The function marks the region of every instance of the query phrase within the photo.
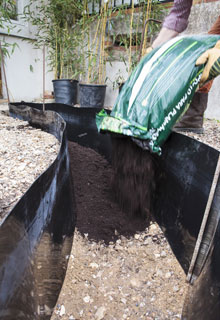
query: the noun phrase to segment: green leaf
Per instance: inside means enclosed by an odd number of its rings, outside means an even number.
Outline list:
[[[34,72],[34,69],[32,65],[30,65],[29,68],[30,68],[30,72]]]

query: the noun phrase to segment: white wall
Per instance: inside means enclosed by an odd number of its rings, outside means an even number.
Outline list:
[[[43,55],[42,50],[33,49],[32,45],[25,40],[30,39],[34,39],[34,35],[36,30],[30,23],[23,21],[22,16],[23,9],[29,2],[29,0],[17,0],[17,4],[18,20],[13,20],[9,27],[13,26],[10,32],[10,37],[8,34],[7,23],[3,29],[0,28],[0,40],[5,39],[6,42],[11,43],[16,43],[18,46],[10,57],[5,57],[5,64],[6,78],[9,91],[10,101],[33,101],[42,98],[43,92]],[[53,74],[48,71],[48,67],[46,67],[46,85],[45,87],[46,91],[52,91],[52,84]],[[1,67],[3,86],[3,98],[7,98],[4,74]],[[30,71],[30,65],[33,65],[33,72]]]
[[[19,38],[11,37],[7,37],[6,40],[11,43],[16,42],[20,48],[16,48],[14,53],[10,57],[5,59],[5,66],[7,83],[9,91],[10,101],[19,101],[23,100],[28,102],[33,101],[42,97],[43,87],[43,55],[42,50],[33,49],[32,45],[25,41]],[[46,91],[52,91],[52,85],[53,73],[49,72],[46,72],[46,86],[45,84]],[[2,71],[3,85],[3,94],[4,98],[7,98],[6,89],[4,83],[4,76]],[[30,71],[30,65],[34,66],[33,67],[33,72]]]

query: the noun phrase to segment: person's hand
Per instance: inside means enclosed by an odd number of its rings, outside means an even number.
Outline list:
[[[197,66],[206,63],[206,65],[202,74],[202,76],[200,82],[200,87],[206,82],[210,80],[219,75],[220,75],[220,40],[216,43],[215,47],[206,51],[197,59],[196,64]]]
[[[157,37],[154,41],[152,45],[153,50],[154,49],[162,44],[175,37],[179,35],[179,33],[177,31],[173,30],[163,27],[160,31]]]
[[[148,47],[147,48],[143,50],[143,55],[147,55],[148,54],[153,50],[152,46]]]

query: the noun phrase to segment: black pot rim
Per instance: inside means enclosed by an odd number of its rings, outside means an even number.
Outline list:
[[[51,81],[53,82],[60,81],[64,81],[77,82],[77,83],[80,81],[73,79],[55,79]]]
[[[79,83],[79,86],[84,86],[99,87],[107,87],[107,85],[105,84],[91,84],[83,83]]]

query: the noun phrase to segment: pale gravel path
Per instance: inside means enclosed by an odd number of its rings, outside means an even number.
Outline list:
[[[122,237],[114,244],[107,246],[102,243],[91,242],[86,239],[77,231],[75,232],[74,239],[66,276],[64,284],[58,300],[57,305],[51,320],[68,320],[79,319],[88,320],[92,319],[119,320],[128,319],[133,320],[180,319],[185,294],[187,286],[185,282],[185,275],[170,249],[168,244],[157,224],[153,223],[150,227],[143,232],[137,234],[129,239]]]
[[[58,153],[59,147],[59,142],[54,136],[38,129],[29,126],[28,122],[23,121],[9,117],[0,112],[0,224],[6,215],[13,207],[16,203],[40,174],[44,172],[55,159]]]
[[[208,145],[216,149],[220,150],[220,121],[216,120],[205,119],[204,124],[204,134],[197,134],[189,132],[182,132],[182,134],[183,134],[190,137],[195,139]]]

